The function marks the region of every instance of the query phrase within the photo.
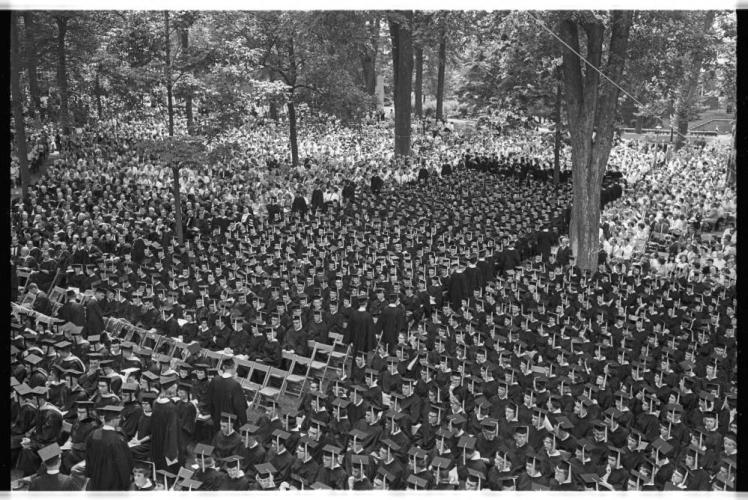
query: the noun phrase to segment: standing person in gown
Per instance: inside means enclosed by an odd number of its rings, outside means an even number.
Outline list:
[[[375,326],[372,315],[367,310],[367,297],[362,294],[359,298],[358,310],[352,311],[347,329],[344,338],[344,343],[352,345],[354,352],[361,351],[368,352],[376,347],[377,339],[376,341]]]
[[[91,433],[86,444],[86,452],[85,465],[86,475],[90,480],[87,486],[88,491],[124,491],[130,488],[130,473],[133,466],[133,462],[126,437],[115,428],[119,425],[120,413],[124,407],[120,406],[105,406],[98,411],[104,415],[104,425]]]
[[[164,469],[170,472],[177,473],[179,469],[179,464],[182,460],[182,454],[177,405],[176,390],[178,377],[174,375],[160,377],[160,395],[153,404],[153,412],[151,418],[151,452],[152,460],[158,470]]]
[[[237,428],[242,427],[246,422],[247,401],[242,388],[239,382],[233,378],[235,368],[235,364],[233,358],[225,359],[221,364],[221,372],[209,382],[207,390],[207,409],[212,418],[214,430],[214,434],[220,430],[221,414],[224,412],[233,414],[237,416]]]

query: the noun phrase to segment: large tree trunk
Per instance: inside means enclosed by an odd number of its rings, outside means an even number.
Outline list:
[[[21,90],[20,77],[21,66],[20,61],[20,51],[18,29],[17,16],[11,12],[11,85],[15,146],[19,161],[19,170],[22,187],[22,195],[25,200],[27,196],[27,190],[30,179],[28,167],[27,149],[25,131],[25,125],[23,111],[23,103],[24,97]]]
[[[371,48],[362,55],[362,66],[365,92],[369,95],[374,96],[376,91],[376,61],[378,53],[380,20],[379,14],[373,19],[367,23],[369,31],[369,39],[371,43]]]
[[[180,171],[179,167],[172,167],[172,172],[173,176],[172,180],[173,186],[172,186],[174,198],[175,218],[175,232],[177,240],[181,246],[184,242],[182,216],[180,179],[179,175]]]
[[[367,53],[361,56],[362,72],[362,76],[364,89],[367,95],[374,95],[376,87],[375,58],[371,54]]]
[[[393,100],[395,111],[395,154],[406,156],[410,154],[411,124],[411,103],[413,59],[412,34],[411,30],[413,18],[413,11],[402,12],[405,21],[389,19],[389,25],[392,42],[393,72]]]
[[[298,153],[297,128],[295,106],[292,95],[287,105],[289,124],[289,135],[292,157],[292,164],[295,168],[299,162]]]
[[[171,67],[170,46],[170,20],[169,11],[165,9],[164,14],[165,32],[164,30],[165,42],[165,74],[167,94],[168,125],[169,135],[172,138],[174,131],[174,120],[173,97],[173,88]]]
[[[572,146],[573,182],[573,199],[570,230],[571,247],[579,268],[590,271],[597,269],[599,250],[600,190],[612,143],[619,89],[606,82],[600,86],[599,73],[587,66],[583,74],[579,57],[566,47],[563,52],[563,68],[567,109]],[[614,81],[621,81],[632,19],[632,11],[612,11],[611,16],[611,37],[607,66],[602,71]],[[586,33],[587,46],[586,55],[592,65],[599,69],[602,56],[604,29],[603,24],[596,20],[589,20],[581,25]],[[578,24],[567,15],[561,20],[559,31],[561,38],[579,54]]]
[[[37,78],[37,63],[36,46],[34,38],[35,24],[34,26],[33,14],[30,10],[23,13],[24,22],[25,56],[29,87],[29,95],[32,109],[36,120],[38,121],[40,110],[40,96]]]
[[[164,14],[165,75],[167,94],[168,128],[169,137],[173,137],[174,133],[173,85],[172,80],[170,45],[170,20],[169,11],[165,9]],[[172,166],[173,182],[173,187],[175,222],[175,234],[180,245],[184,243],[182,222],[181,191],[178,166]]]
[[[561,134],[561,98],[562,94],[561,85],[560,81],[557,85],[556,99],[554,112],[555,124],[554,151],[554,162],[553,181],[554,185],[558,185],[560,182],[560,156]]]
[[[185,113],[187,124],[188,135],[192,133],[194,127],[193,106],[193,98],[192,93],[189,89],[186,91],[185,102]],[[186,52],[189,46],[189,27],[184,27],[181,31],[180,35],[182,49]]]
[[[679,86],[675,107],[676,121],[678,134],[675,138],[675,149],[680,149],[684,143],[688,128],[689,116],[696,102],[696,93],[705,55],[703,47],[699,47],[692,52],[692,58],[688,77],[680,87]],[[706,11],[702,28],[703,36],[708,36],[711,32],[714,21],[715,10]]]
[[[416,71],[415,80],[415,113],[419,118],[422,117],[423,94],[422,88],[424,55],[422,47],[418,46],[415,50],[415,67]]]
[[[68,18],[64,16],[56,16],[55,18],[58,30],[57,45],[57,82],[60,101],[59,117],[58,121],[63,133],[67,135],[69,128],[68,91],[67,81],[65,39],[67,28]]]
[[[286,83],[292,88],[287,105],[289,125],[289,135],[292,157],[292,164],[294,167],[298,166],[298,153],[297,130],[297,121],[296,116],[293,90],[296,84],[297,78],[296,71],[295,52],[294,41],[292,37],[288,41],[288,49],[290,72],[289,70]]]
[[[445,81],[446,51],[446,28],[442,26],[441,30],[440,41],[438,51],[438,63],[437,84],[436,107],[436,119],[443,119],[443,104]]]

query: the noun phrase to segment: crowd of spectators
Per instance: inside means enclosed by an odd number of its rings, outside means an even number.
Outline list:
[[[180,171],[185,244],[175,235],[170,173],[136,146],[166,134],[161,123],[110,121],[60,140],[61,157],[29,194],[12,206],[11,285],[25,294],[15,297],[12,356],[11,457],[29,489],[145,490],[159,488],[216,490],[325,489],[709,490],[734,488],[737,422],[736,417],[734,231],[703,247],[703,229],[714,229],[713,205],[730,210],[730,193],[720,187],[721,151],[689,150],[664,158],[625,143],[615,147],[603,187],[600,267],[594,272],[579,270],[567,238],[571,197],[570,173],[565,169],[560,186],[552,183],[550,153],[528,129],[509,135],[444,133],[415,135],[411,160],[393,159],[390,132],[379,123],[354,131],[334,123],[301,129],[299,167],[290,166],[284,130],[273,124],[227,134],[213,144],[229,152],[220,160]],[[305,371],[298,399],[252,389],[249,367],[281,370],[288,379],[300,359],[312,368],[320,345],[342,348],[349,365]],[[668,246],[651,246],[654,234],[673,234]],[[662,250],[674,255],[675,271],[660,262]],[[693,224],[673,233],[680,215]],[[168,354],[176,342],[186,347],[179,357]],[[63,296],[47,295],[58,286]]]

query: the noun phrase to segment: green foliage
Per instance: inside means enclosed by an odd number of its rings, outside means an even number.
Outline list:
[[[397,11],[261,11],[171,11],[171,73],[177,113],[183,113],[183,101],[189,94],[204,113],[196,113],[196,126],[206,133],[240,125],[255,111],[271,103],[281,107],[290,99],[308,105],[312,116],[323,111],[348,122],[357,120],[375,104],[367,92],[366,62],[376,57],[377,74],[384,76],[386,88],[391,89],[391,52],[384,16],[398,16]],[[551,117],[556,85],[554,70],[559,61],[560,45],[526,12],[418,11],[412,23],[414,43],[424,49],[423,90],[429,100],[436,94],[437,47],[443,29],[448,39],[445,101],[456,95],[460,103],[451,112],[460,110],[469,116],[495,114],[498,109],[511,108],[514,112]],[[141,114],[160,113],[165,93],[165,53],[162,12],[154,11],[37,11],[31,38],[36,49],[40,95],[49,97],[47,119],[54,119],[58,100],[56,76],[57,18],[67,19],[66,52],[71,113],[79,124],[96,115],[97,97],[102,103],[104,118],[123,112]],[[703,73],[699,83],[705,95],[734,101],[736,68],[735,43],[736,25],[734,12],[717,12],[713,30],[701,29],[702,12],[666,11],[638,11],[632,28],[627,66],[621,85],[645,105],[622,115],[628,125],[634,112],[645,117],[670,118],[678,90],[689,71],[694,54],[703,54]],[[609,21],[607,12],[575,12],[576,17]],[[553,28],[559,13],[532,12]],[[179,38],[185,29],[189,35],[189,46],[184,50]],[[698,113],[698,101],[688,111]],[[21,44],[26,44],[25,31],[21,31]]]
[[[490,113],[499,108],[509,108],[518,113],[548,117],[552,115],[557,81],[556,69],[560,64],[560,50],[556,41],[547,33],[543,31],[527,13],[514,11],[509,13],[495,13],[492,18],[485,18],[477,25],[481,32],[469,49],[464,76],[466,81],[457,91],[460,101],[476,114]]]
[[[703,56],[702,68],[695,70],[708,72],[719,65],[719,56],[723,56],[725,73],[721,85],[725,85],[728,93],[735,80],[730,59],[735,53],[735,40],[732,28],[734,24],[734,13],[720,12],[716,17],[714,29],[704,31],[703,22],[705,12],[683,11],[637,11],[632,29],[629,45],[629,60],[623,86],[645,105],[638,108],[637,114],[646,117],[658,117],[668,121],[674,110],[674,103],[693,70],[692,63],[697,55]],[[688,115],[690,120],[699,117],[695,101],[689,104]]]

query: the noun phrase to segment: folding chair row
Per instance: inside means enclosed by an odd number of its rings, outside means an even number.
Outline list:
[[[236,367],[236,377],[244,390],[247,397],[247,401],[252,405],[259,402],[260,406],[266,402],[261,398],[277,398],[284,385],[283,378],[289,373],[282,370],[257,362],[249,361],[241,359],[235,359]]]
[[[312,366],[310,373],[320,380],[321,385],[325,385],[329,382],[340,379],[346,372],[350,354],[350,346],[342,343],[342,338],[340,342],[336,341],[331,345],[313,341],[309,341],[309,346],[312,350],[311,360],[319,363],[315,366]]]
[[[286,382],[285,393],[293,397],[299,398],[303,396],[307,389],[307,385],[311,370],[314,366],[318,370],[323,369],[325,365],[321,362],[315,361],[311,358],[288,352],[284,352],[281,356],[288,361],[288,376]]]

